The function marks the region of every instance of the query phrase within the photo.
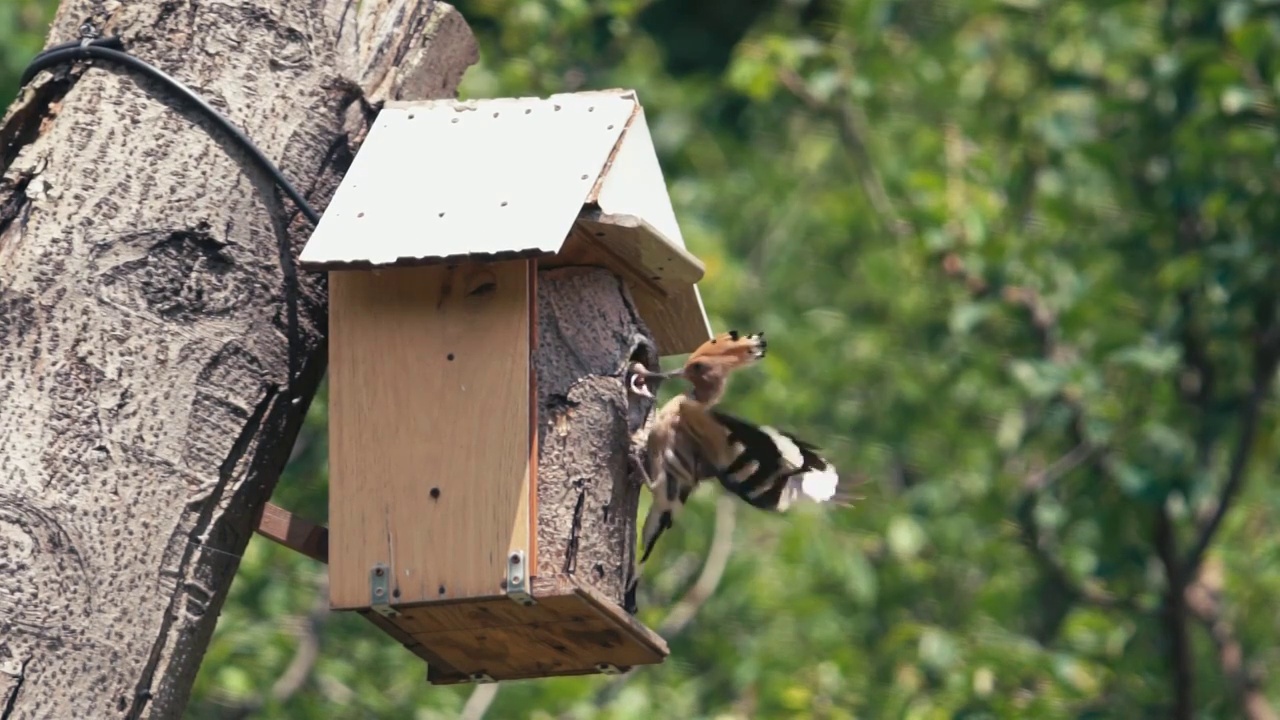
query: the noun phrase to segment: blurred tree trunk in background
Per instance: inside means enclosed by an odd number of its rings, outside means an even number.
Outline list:
[[[0,127],[0,594],[0,719],[180,717],[260,506],[270,496],[324,370],[325,287],[320,276],[302,276],[295,308],[286,308],[286,265],[279,243],[296,251],[311,227],[295,206],[281,204],[271,181],[207,121],[154,82],[97,61],[44,72],[17,98]],[[186,82],[245,131],[317,208],[323,208],[384,100],[452,96],[464,69],[478,58],[473,36],[459,14],[446,4],[372,0],[359,7],[334,0],[278,0],[240,5],[181,0],[106,4],[92,0],[66,0],[55,18],[51,43],[75,39],[82,22],[123,39],[127,50]]]

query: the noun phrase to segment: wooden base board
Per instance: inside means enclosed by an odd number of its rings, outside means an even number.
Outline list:
[[[359,613],[428,664],[427,681],[439,685],[469,682],[477,672],[499,681],[602,673],[611,666],[622,672],[636,665],[661,663],[670,652],[664,639],[595,591],[568,576],[533,578],[531,592],[538,604],[527,608],[504,596],[457,601],[444,601],[398,609],[400,615],[391,619],[365,608]],[[258,524],[258,533],[321,562],[327,562],[328,529],[310,522],[269,503]]]
[[[469,682],[481,674],[496,681],[592,674],[627,670],[635,665],[660,664],[670,652],[664,640],[607,599],[568,576],[534,579],[532,593],[538,603],[527,608],[504,596],[440,602],[396,608],[400,615],[388,618],[366,610],[361,613],[428,663],[428,682],[439,685]]]

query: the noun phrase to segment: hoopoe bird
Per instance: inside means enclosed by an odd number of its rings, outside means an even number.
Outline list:
[[[716,478],[724,488],[760,510],[784,511],[799,499],[848,502],[838,491],[839,479],[835,468],[819,455],[815,446],[770,426],[759,426],[715,409],[724,394],[730,374],[765,357],[767,345],[762,332],[746,335],[731,330],[706,342],[691,354],[682,368],[668,373],[653,373],[637,362],[629,369],[628,384],[632,392],[652,398],[649,381],[680,377],[691,387],[661,407],[652,423],[640,469],[653,500],[642,529],[642,553],[633,567],[624,604],[634,614],[640,567],[645,563],[662,533],[672,526],[692,493],[704,479]]]

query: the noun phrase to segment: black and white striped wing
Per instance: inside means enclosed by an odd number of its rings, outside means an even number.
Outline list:
[[[788,433],[769,426],[759,426],[723,412],[712,410],[711,415],[727,432],[728,451],[722,456],[733,458],[725,467],[717,469],[717,476],[722,486],[753,506],[765,510],[784,511],[798,500],[825,502],[842,499],[838,492],[839,478],[837,471],[827,460],[819,455],[817,447]]]

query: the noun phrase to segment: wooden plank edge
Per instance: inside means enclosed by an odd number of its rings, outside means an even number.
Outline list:
[[[529,305],[529,426],[528,487],[529,527],[527,577],[532,578],[538,571],[538,466],[539,462],[538,425],[539,420],[536,363],[536,355],[538,344],[538,299],[537,294],[538,260],[532,259],[527,261]]]
[[[322,563],[328,564],[328,528],[296,515],[268,501],[264,506],[255,529],[257,533],[281,545]]]
[[[401,256],[393,260],[375,262],[367,259],[326,257],[322,258],[311,257],[304,259],[300,256],[298,266],[302,269],[316,271],[374,271],[408,267],[418,267],[440,265],[454,265],[470,263],[495,264],[501,262],[534,259],[553,256],[559,249],[559,244],[554,248],[545,247],[507,250],[488,253],[459,253],[443,256],[431,255]]]
[[[565,575],[557,575],[552,577],[534,578],[533,592],[535,597],[546,595],[564,595],[575,594],[584,599],[591,610],[609,622],[621,628],[638,641],[647,646],[662,657],[666,657],[670,652],[665,639],[626,612],[619,604],[610,600],[598,591],[582,583],[574,577]]]
[[[662,637],[593,589],[580,585],[577,592],[597,614],[620,627],[637,641],[649,647],[659,658],[659,662],[670,654],[669,646]]]
[[[564,247],[569,248],[586,246],[597,259],[604,261],[602,267],[621,278],[631,289],[633,293],[646,293],[659,299],[660,304],[664,304],[672,293],[660,282],[666,278],[649,275],[656,270],[631,262],[607,243],[599,241],[596,236],[604,232],[592,229],[599,224],[588,222],[576,222]]]
[[[604,674],[601,670],[594,667],[555,671],[551,673],[523,673],[500,676],[493,676],[495,682],[504,682],[562,677],[572,677]],[[462,684],[471,682],[470,678],[464,675],[450,675],[442,673],[434,678],[429,665],[428,672],[428,682],[433,685],[449,685]],[[632,666],[619,666],[618,670],[622,673],[629,671]]]
[[[630,98],[634,103],[632,111],[625,123],[616,143],[609,153],[588,194],[585,203],[594,205],[597,201],[606,179],[619,153],[627,139],[628,133],[637,118],[642,112],[642,107],[633,91]],[[623,99],[629,99],[624,94]]]
[[[426,662],[428,666],[428,683],[433,672],[447,676],[460,678],[457,682],[467,681],[469,678],[432,651],[413,636],[402,629],[391,619],[367,609],[357,611],[369,621],[412,653]]]
[[[642,217],[623,214],[606,214],[596,205],[584,205],[577,218],[577,222],[607,225],[646,233],[654,238],[672,254],[674,263],[686,270],[687,274],[679,275],[679,281],[688,284],[699,282],[705,275],[705,264],[685,248],[676,243]],[[669,277],[676,274],[668,272]]]

